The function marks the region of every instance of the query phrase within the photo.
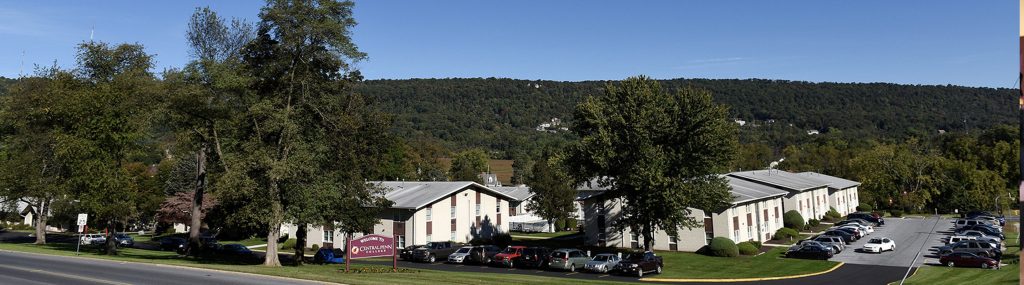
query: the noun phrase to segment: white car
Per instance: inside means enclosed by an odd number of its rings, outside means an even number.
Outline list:
[[[884,251],[895,251],[895,242],[885,236],[880,238],[872,238],[864,245],[862,250],[865,252],[869,252],[880,253]]]
[[[97,244],[101,244],[106,242],[106,237],[100,234],[86,234],[81,236],[80,240],[80,244],[84,245]]]
[[[966,231],[962,231],[960,235],[961,236],[966,236],[975,237],[975,239],[982,240],[986,240],[992,243],[999,244],[1000,244],[1002,240],[998,237],[991,236],[987,235],[982,232],[974,230],[968,230]]]
[[[459,248],[456,252],[449,255],[446,262],[453,263],[464,263],[465,259],[469,257],[471,250],[472,252],[473,247],[469,246]]]
[[[868,235],[874,232],[873,227],[869,226],[867,226],[855,223],[850,224],[843,225],[838,227],[842,228],[844,227],[851,228],[855,228],[861,231],[864,236]]]

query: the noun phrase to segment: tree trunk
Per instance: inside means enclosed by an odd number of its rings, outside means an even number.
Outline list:
[[[295,259],[296,265],[302,265],[304,258],[304,250],[306,245],[307,225],[306,223],[299,223],[295,234],[296,238],[295,251]]]
[[[188,255],[196,256],[200,253],[202,246],[200,238],[203,199],[206,183],[206,174],[207,146],[204,142],[196,154],[196,181],[190,216],[190,225],[189,238]]]
[[[47,215],[50,204],[50,199],[39,198],[39,204],[36,208],[37,212],[34,218],[34,222],[36,239],[35,244],[39,245],[46,244],[46,227],[48,218]]]
[[[264,266],[268,266],[277,267],[281,266],[278,256],[278,239],[280,236],[280,229],[283,218],[283,208],[279,196],[277,195],[278,191],[276,182],[272,182],[270,186],[271,190],[271,216],[268,223],[269,229],[267,239],[267,247]]]
[[[644,225],[642,230],[642,234],[644,239],[644,244],[643,246],[645,251],[650,251],[652,250],[653,242],[653,236],[652,232],[651,227],[650,225]]]
[[[113,219],[107,222],[107,228],[106,226],[107,232],[106,241],[105,246],[106,244],[106,255],[118,255],[117,243],[115,238],[116,230],[116,223]]]

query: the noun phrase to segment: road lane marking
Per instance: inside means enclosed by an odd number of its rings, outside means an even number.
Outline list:
[[[573,272],[565,274],[566,275],[571,275],[578,274],[578,272]]]
[[[598,278],[604,278],[609,276],[611,275],[606,274],[604,275],[598,276]]]
[[[87,277],[62,273],[46,271],[45,270],[28,268],[0,264],[0,267],[9,269],[49,275],[92,282],[105,284],[118,285],[130,285],[127,283],[123,283],[106,280]]]

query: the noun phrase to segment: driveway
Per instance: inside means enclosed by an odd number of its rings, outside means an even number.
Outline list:
[[[875,228],[875,232],[847,246],[846,250],[829,260],[855,264],[906,267],[910,266],[918,267],[928,262],[937,263],[934,256],[930,250],[942,245],[946,236],[943,232],[948,230],[952,220],[948,219],[939,219],[933,218],[917,219],[913,218],[901,219],[891,218],[885,220],[886,224]],[[870,238],[888,237],[896,243],[896,250],[880,253],[882,254],[858,252]]]

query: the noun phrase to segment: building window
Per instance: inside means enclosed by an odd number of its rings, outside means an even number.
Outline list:
[[[501,206],[500,201],[501,200],[497,201],[496,208],[496,213],[499,214],[501,213]]]
[[[334,234],[332,230],[328,230],[327,229],[323,230],[323,242],[328,243],[334,243]]]
[[[711,232],[706,232],[705,237],[705,245],[709,245],[713,238],[714,238],[714,234]]]
[[[427,208],[426,211],[426,221],[431,221],[432,219],[432,208]],[[429,238],[428,239],[429,241]]]
[[[397,247],[400,248],[405,248],[405,236],[403,235],[398,235],[397,238],[396,243],[397,241]]]
[[[639,237],[640,236],[636,233],[632,233],[631,238],[631,247],[635,249],[636,249],[640,248]]]
[[[451,218],[455,218],[456,208],[455,206],[451,206],[450,209],[450,216]]]
[[[480,204],[476,204],[475,210],[475,214],[476,216],[480,216],[481,205]]]
[[[678,237],[674,236],[671,236],[669,242],[669,249],[674,251],[678,250]]]
[[[426,237],[427,242],[432,242],[432,236],[431,234],[427,234]]]
[[[393,215],[393,221],[398,222],[404,222],[404,220],[401,213],[396,211]]]
[[[456,232],[452,231],[450,235],[450,239],[451,241],[455,241],[456,239]]]

